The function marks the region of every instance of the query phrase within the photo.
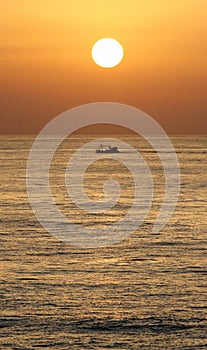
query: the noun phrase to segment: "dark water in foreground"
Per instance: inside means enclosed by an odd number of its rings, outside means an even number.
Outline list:
[[[167,226],[158,234],[152,234],[152,227],[164,190],[162,171],[156,155],[139,140],[125,137],[123,141],[130,142],[132,146],[139,148],[151,168],[155,183],[155,195],[152,208],[142,226],[128,239],[107,248],[87,249],[79,249],[59,241],[44,230],[37,221],[30,207],[25,186],[26,170],[26,162],[32,142],[32,138],[14,137],[0,137],[0,177],[1,197],[0,218],[1,240],[1,292],[0,349],[101,349],[207,349],[207,280],[206,259],[207,205],[207,137],[176,137],[172,138],[181,165],[182,181],[180,196],[176,211]],[[63,145],[59,152],[58,167],[52,166],[54,173],[51,178],[51,184],[57,204],[64,213],[71,210],[75,220],[92,225],[99,225],[117,219],[111,216],[102,218],[80,215],[65,196],[64,188],[59,184],[62,172],[61,166],[65,161],[65,156],[85,142],[87,138],[79,140],[74,137],[68,148]],[[131,196],[132,186],[124,184],[124,170],[113,164],[114,176],[119,176],[126,188],[124,203]],[[89,170],[88,180],[93,172],[93,180],[100,172],[99,163]],[[116,213],[117,217],[123,216],[127,208],[120,205]]]

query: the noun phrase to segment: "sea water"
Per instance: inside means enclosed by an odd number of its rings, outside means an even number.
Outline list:
[[[0,349],[100,349],[207,349],[207,280],[206,276],[207,192],[207,137],[187,136],[171,137],[178,157],[181,169],[181,187],[177,207],[167,225],[157,234],[152,233],[153,224],[159,211],[165,191],[165,184],[162,167],[156,152],[143,140],[137,137],[124,135],[122,139],[140,152],[150,167],[154,183],[154,199],[150,210],[141,226],[126,239],[104,248],[97,247],[92,249],[77,247],[61,241],[49,233],[40,225],[31,208],[26,189],[26,167],[28,157],[34,138],[29,136],[1,136],[0,141],[0,180],[1,196],[0,217],[1,239],[1,313],[0,328],[1,334]],[[86,193],[92,199],[101,200],[103,196],[103,183],[109,176],[119,182],[121,187],[120,201],[111,212],[104,214],[94,214],[86,213],[74,205],[68,195],[64,181],[65,168],[70,157],[81,145],[93,139],[97,136],[75,136],[69,138],[59,147],[51,163],[50,176],[51,193],[60,211],[78,225],[88,226],[92,229],[113,223],[121,219],[128,211],[132,203],[134,187],[133,179],[124,165],[111,159],[103,158],[90,165],[84,179]]]

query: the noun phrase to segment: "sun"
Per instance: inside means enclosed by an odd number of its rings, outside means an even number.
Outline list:
[[[99,40],[93,45],[91,53],[93,59],[96,64],[101,67],[106,68],[111,68],[117,66],[122,60],[124,55],[124,51],[122,45],[116,40],[112,38],[104,38]]]

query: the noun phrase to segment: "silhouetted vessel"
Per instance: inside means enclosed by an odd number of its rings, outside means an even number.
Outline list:
[[[96,151],[96,153],[120,153],[119,149],[117,149],[119,148],[115,146],[111,147],[113,146],[104,145],[100,144],[99,148]]]

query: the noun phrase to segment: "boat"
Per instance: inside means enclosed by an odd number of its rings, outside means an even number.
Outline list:
[[[120,153],[120,152],[117,146],[112,146],[100,144],[99,148],[96,151],[96,153]]]

